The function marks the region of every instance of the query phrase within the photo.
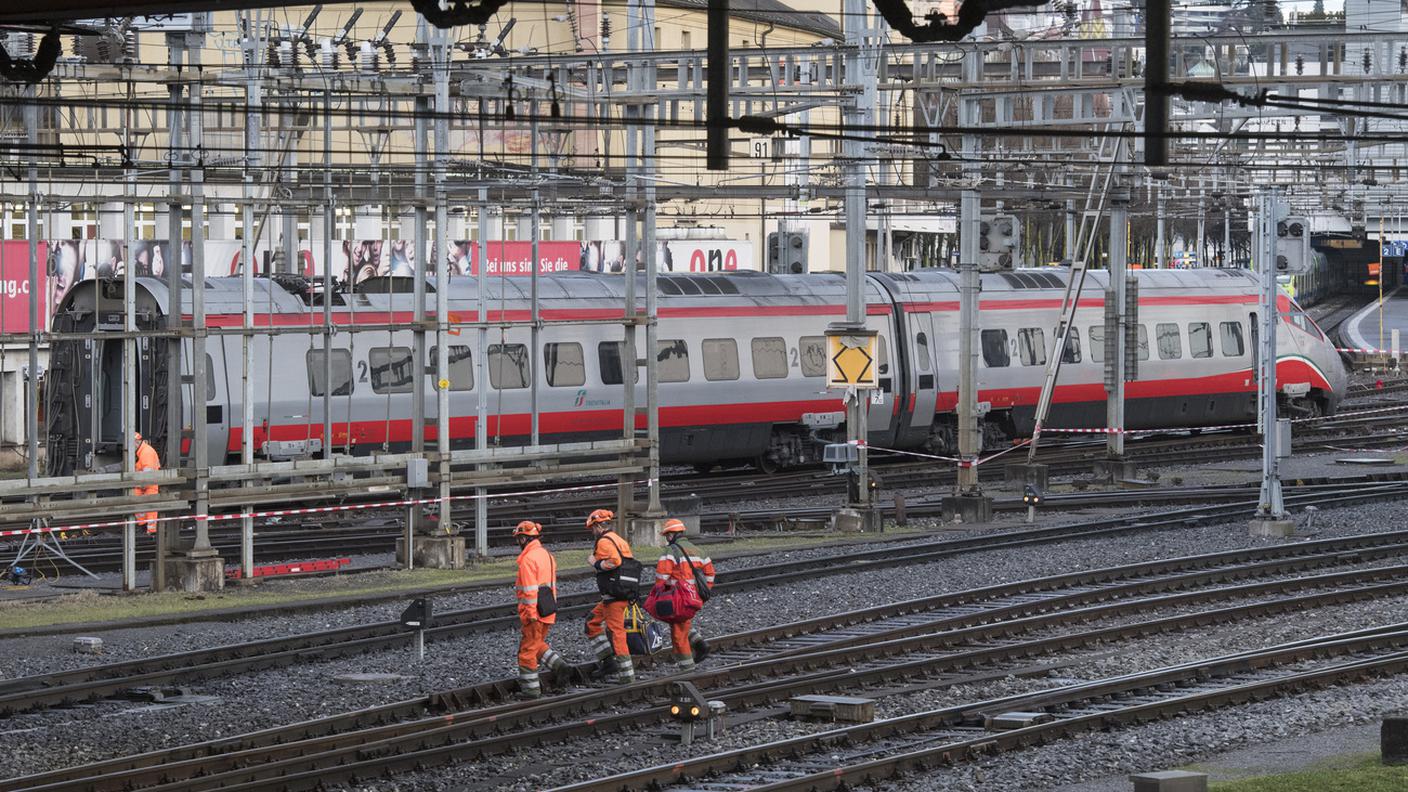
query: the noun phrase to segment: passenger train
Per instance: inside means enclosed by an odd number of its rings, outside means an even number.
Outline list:
[[[745,462],[769,469],[818,461],[823,443],[845,436],[840,392],[826,389],[826,326],[844,317],[845,282],[841,274],[784,275],[743,273],[659,276],[658,361],[662,462],[701,466]],[[332,382],[326,382],[322,336],[293,332],[253,336],[254,447],[262,459],[286,459],[318,453],[323,441],[323,392],[332,389],[332,450],[353,454],[410,447],[413,376],[425,376],[428,432],[434,439],[434,353],[423,366],[413,359],[411,284],[404,278],[376,278],[333,296],[332,317],[342,331],[361,324],[392,327],[332,335]],[[1244,269],[1138,271],[1137,377],[1127,385],[1127,429],[1187,428],[1254,420],[1258,280]],[[477,377],[475,333],[452,334],[448,375],[453,446],[474,444],[478,389],[488,387],[490,443],[524,444],[530,435],[529,382],[537,381],[543,442],[619,437],[623,426],[622,326],[600,323],[543,325],[536,350],[525,325],[491,329],[484,378]],[[955,448],[958,389],[958,275],[935,268],[907,273],[869,273],[866,278],[867,325],[878,333],[878,385],[869,409],[868,440],[875,447],[946,452]],[[1069,271],[1048,268],[982,275],[980,392],[986,444],[995,445],[1029,434]],[[121,458],[121,341],[54,341],[46,386],[47,468],[53,476],[108,467]],[[165,339],[140,339],[138,428],[162,449],[168,408],[181,410],[184,454],[194,441],[208,444],[211,463],[238,459],[241,445],[242,367],[240,336],[212,334],[207,341],[206,435],[192,439],[192,378],[175,400],[167,400]],[[1091,428],[1105,425],[1103,271],[1088,273],[1047,427]],[[1281,295],[1284,323],[1278,335],[1278,381],[1284,406],[1301,415],[1333,413],[1344,392],[1347,375],[1333,346],[1293,300]],[[539,279],[543,320],[605,320],[621,316],[625,283],[620,276],[569,272]],[[296,276],[255,280],[255,325],[287,330],[322,325],[322,295]],[[103,280],[78,283],[63,300],[52,327],[57,333],[121,328],[122,282]],[[209,278],[204,289],[208,327],[237,329],[242,323],[242,284],[238,278]],[[491,322],[527,320],[530,308],[528,279],[495,278],[488,283]],[[139,328],[164,326],[167,287],[160,279],[137,279]],[[451,323],[477,316],[476,282],[466,277],[450,282]],[[190,375],[191,341],[182,340],[182,374]]]

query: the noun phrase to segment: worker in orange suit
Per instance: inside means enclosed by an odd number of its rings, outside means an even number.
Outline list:
[[[590,561],[597,574],[598,587],[602,594],[602,601],[595,606],[586,625],[586,634],[591,642],[596,656],[605,669],[615,669],[608,677],[609,681],[625,684],[634,681],[634,670],[625,629],[625,617],[630,599],[614,597],[606,592],[606,583],[625,558],[633,558],[629,543],[614,531],[615,515],[608,509],[597,509],[587,517],[586,526],[595,536],[593,552]]]
[[[522,550],[517,558],[516,593],[521,632],[518,656],[519,692],[523,698],[535,699],[541,696],[539,664],[556,673],[565,672],[567,664],[560,654],[550,648],[547,642],[548,632],[556,620],[556,566],[554,556],[541,544],[542,527],[537,523],[525,520],[516,525],[513,534]]]
[[[134,432],[134,441],[136,446],[135,459],[135,471],[157,471],[161,469],[160,459],[156,450],[147,442],[143,438],[139,432]],[[158,513],[153,511],[134,514],[137,524],[145,526],[147,534],[155,534],[157,530],[157,523]],[[159,487],[153,483],[145,486],[138,486],[133,488],[132,492],[134,496],[158,495]]]
[[[697,587],[701,579],[706,589],[712,590],[715,578],[715,569],[710,558],[702,555],[698,549],[685,538],[686,526],[679,519],[667,519],[661,531],[668,544],[656,565],[656,578],[672,586],[688,585]],[[707,646],[701,633],[693,628],[693,619],[670,624],[675,663],[680,671],[688,671],[694,668],[696,655],[701,661],[707,653]]]

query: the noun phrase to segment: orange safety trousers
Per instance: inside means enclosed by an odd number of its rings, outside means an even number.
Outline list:
[[[144,526],[148,534],[155,534],[157,530],[156,522],[158,517],[158,513],[154,511],[134,514],[134,518],[139,526]],[[135,496],[155,495],[159,493],[159,488],[154,485],[143,487],[134,487],[131,493]]]
[[[548,651],[549,647],[546,641],[551,625],[536,619],[530,620],[521,620],[521,636],[518,655],[518,664],[521,669],[537,669],[544,654]]]
[[[629,656],[630,652],[625,629],[625,616],[629,603],[623,600],[618,601],[603,601],[595,606],[587,623],[586,634],[589,639],[602,634],[604,625],[616,656]]]
[[[692,619],[670,625],[673,648],[674,653],[681,657],[692,657],[692,649],[690,641]]]

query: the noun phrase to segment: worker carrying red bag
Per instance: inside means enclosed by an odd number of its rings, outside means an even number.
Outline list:
[[[646,602],[646,610],[660,620],[670,624],[675,663],[680,671],[692,670],[697,660],[703,661],[709,648],[701,633],[693,628],[693,617],[708,599],[715,580],[715,569],[710,558],[701,555],[698,549],[685,538],[686,527],[679,519],[666,520],[662,530],[668,545],[656,565],[656,582]]]

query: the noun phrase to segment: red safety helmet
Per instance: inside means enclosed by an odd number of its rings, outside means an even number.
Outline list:
[[[540,524],[527,520],[519,522],[513,532],[513,536],[523,536],[536,538],[541,536],[542,528]]]
[[[590,514],[586,521],[586,528],[591,529],[603,523],[614,521],[615,517],[614,513],[607,509],[597,509]]]
[[[683,533],[687,530],[685,524],[679,519],[672,518],[666,520],[662,528],[662,535],[668,535],[678,533]]]

